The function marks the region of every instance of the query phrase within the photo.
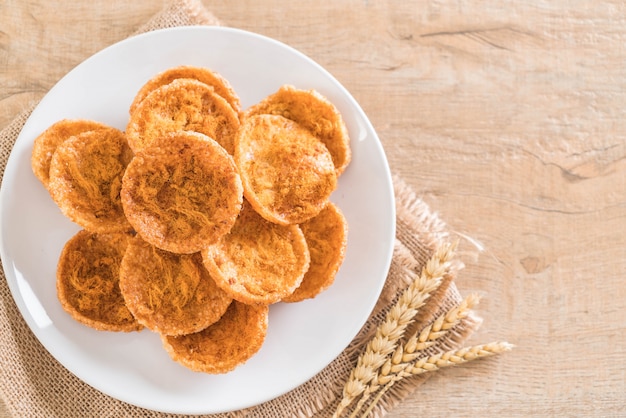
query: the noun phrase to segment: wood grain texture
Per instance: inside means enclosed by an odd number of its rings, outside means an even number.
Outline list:
[[[624,305],[626,298],[626,5],[623,1],[561,0],[528,2],[461,0],[455,2],[414,0],[402,1],[232,1],[204,1],[223,24],[266,34],[301,50],[332,72],[357,99],[377,129],[392,169],[417,191],[461,239],[462,256],[467,266],[456,282],[462,293],[476,291],[485,295],[477,311],[485,321],[470,343],[506,340],[518,346],[512,353],[439,372],[387,416],[391,418],[466,416],[626,416],[626,341]],[[154,0],[73,2],[57,0],[3,0],[0,4],[0,128],[55,84],[65,73],[93,53],[129,35],[166,3]]]

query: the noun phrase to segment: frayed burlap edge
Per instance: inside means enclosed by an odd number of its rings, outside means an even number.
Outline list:
[[[200,25],[206,25],[221,26],[220,21],[197,0],[174,0],[159,13],[137,29],[135,34],[139,34],[155,30],[181,26]]]
[[[438,245],[449,239],[445,225],[439,218],[400,178],[394,177],[397,212],[397,238],[390,272],[376,307],[364,327],[343,353],[322,371],[308,382],[281,397],[256,407],[227,414],[209,415],[216,418],[288,417],[330,417],[341,398],[343,386],[356,362],[358,356],[399,294],[408,284],[407,269],[419,271]],[[0,339],[3,343],[0,352],[0,392],[13,416],[49,417],[84,416],[117,417],[173,417],[178,415],[165,414],[144,410],[111,398],[84,384],[60,365],[47,353],[27,327],[12,299],[2,271],[0,294],[3,309],[0,313]],[[153,30],[184,25],[220,25],[218,19],[197,0],[177,0],[172,2],[135,32],[137,34]],[[454,278],[462,266],[458,264],[445,279],[441,287],[421,310],[416,322],[418,327],[426,325],[442,310],[458,305],[462,299],[454,284]],[[380,418],[427,380],[428,374],[398,382],[383,398],[372,413]],[[4,171],[9,154],[19,133],[36,104],[33,104],[14,119],[0,134],[0,175]],[[471,315],[432,350],[457,348],[480,324],[480,319]]]

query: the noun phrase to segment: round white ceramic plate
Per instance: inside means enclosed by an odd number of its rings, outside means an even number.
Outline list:
[[[307,381],[338,356],[360,329],[375,305],[390,266],[395,230],[394,196],[389,168],[379,139],[363,111],[344,87],[324,69],[303,54],[277,41],[245,31],[215,27],[186,27],[151,32],[128,39],[103,50],[80,64],[56,84],[35,109],[22,130],[9,159],[0,191],[1,255],[9,286],[23,317],[46,349],[63,365],[86,383],[113,397],[138,406],[164,412],[194,414],[223,412],[253,406],[276,397]],[[64,217],[31,171],[30,162],[33,139],[51,124],[63,118],[83,118],[96,120],[124,130],[128,119],[128,108],[135,94],[145,81],[162,70],[182,64],[208,67],[225,76],[239,95],[244,108],[257,102],[286,83],[304,89],[315,89],[330,99],[343,114],[350,133],[353,161],[342,176],[332,199],[343,211],[350,226],[346,258],[332,287],[314,299],[294,304],[276,304],[271,307],[268,334],[262,349],[245,364],[225,375],[211,375],[193,372],[171,360],[162,347],[158,336],[147,330],[137,333],[98,332],[78,323],[63,311],[56,297],[55,274],[57,259],[64,244],[79,228]]]

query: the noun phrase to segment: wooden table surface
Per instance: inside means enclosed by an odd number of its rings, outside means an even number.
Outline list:
[[[461,239],[461,250],[466,266],[456,283],[462,293],[477,291],[485,295],[477,313],[485,319],[482,328],[470,338],[474,343],[505,339],[518,347],[503,356],[441,371],[388,415],[392,418],[426,416],[626,416],[626,311],[626,2],[615,0],[493,1],[472,0],[338,1],[204,1],[223,24],[264,34],[291,45],[323,65],[352,93],[368,115],[381,138],[392,170],[406,180]],[[65,73],[93,53],[129,35],[166,3],[152,0],[104,0],[68,2],[60,0],[0,0],[0,128],[4,126],[32,100],[41,98]],[[0,408],[0,418],[9,416]]]

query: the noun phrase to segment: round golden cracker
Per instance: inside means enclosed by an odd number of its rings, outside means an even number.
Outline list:
[[[269,221],[283,225],[301,223],[318,214],[326,205],[331,194],[337,187],[337,177],[330,153],[320,140],[296,122],[277,115],[257,115],[244,118],[237,138],[234,157],[241,176],[244,189],[244,195],[258,213]]]
[[[297,89],[290,85],[284,85],[276,92],[268,96],[260,102],[246,110],[245,115],[271,114],[280,115],[296,122],[308,129],[326,145],[332,157],[338,176],[345,170],[351,160],[350,138],[343,117],[334,104],[315,90],[307,90]]]
[[[173,360],[194,371],[216,374],[228,373],[251,358],[261,348],[267,333],[269,307],[265,305],[247,305],[234,300],[226,312],[218,322],[202,331],[197,333],[179,336],[162,336],[163,346]]]
[[[130,223],[142,238],[156,247],[176,253],[194,253],[215,242],[231,229],[241,208],[243,193],[241,181],[232,157],[216,142],[207,136],[198,133],[180,131],[155,139],[151,145],[136,155],[127,167],[123,180],[121,194],[124,211]]]
[[[57,147],[66,140],[71,137],[87,131],[107,128],[107,126],[96,121],[79,119],[63,119],[50,126],[35,139],[32,152],[31,161],[31,165],[33,172],[46,188],[49,182],[49,174],[52,157]]]
[[[124,172],[133,155],[122,132],[114,128],[104,128],[81,133],[68,139],[58,146],[51,161],[48,189],[52,198],[65,216],[88,231],[102,233],[130,231],[131,227],[124,214],[120,198],[120,191]]]
[[[201,252],[205,266],[217,284],[236,300],[250,304],[271,304],[279,301],[294,291],[300,284],[309,265],[310,259],[304,235],[297,225],[282,226],[265,220],[248,204],[244,203],[241,213],[231,231],[215,244],[208,247]]]
[[[283,302],[297,302],[314,297],[326,289],[334,282],[336,274],[344,260],[347,241],[347,223],[339,208],[331,202],[317,216],[299,225],[305,237],[311,258],[310,265],[299,287],[290,295],[282,299]]]
[[[126,306],[119,287],[119,272],[122,259],[131,236],[127,234],[96,234],[81,230],[66,243],[61,253],[57,266],[57,280],[56,284],[58,298],[64,310],[79,322],[97,330],[112,331],[136,331],[144,328],[136,320]]]
[[[132,114],[139,104],[150,92],[177,79],[193,79],[206,84],[214,88],[216,93],[225,99],[237,114],[241,114],[241,108],[240,99],[228,81],[218,73],[207,68],[183,65],[178,67],[170,68],[150,78],[140,89],[137,93],[129,109],[129,113]]]
[[[204,267],[200,253],[188,254],[176,254],[161,250],[147,243],[139,237],[135,237],[130,243],[121,263],[119,286],[127,306],[138,322],[153,331],[166,335],[180,335],[198,332],[219,320],[233,300],[215,284]]]
[[[178,131],[192,131],[204,134],[215,140],[232,155],[234,138],[239,127],[239,116],[232,108],[224,98],[217,94],[213,88],[199,81],[191,79],[176,79],[170,83],[157,88],[146,96],[131,115],[127,126],[126,133],[130,147],[136,154],[157,138],[161,137],[168,133]]]

